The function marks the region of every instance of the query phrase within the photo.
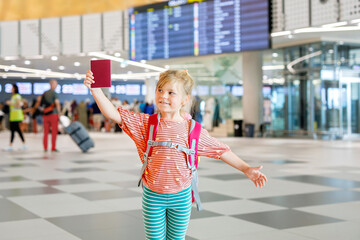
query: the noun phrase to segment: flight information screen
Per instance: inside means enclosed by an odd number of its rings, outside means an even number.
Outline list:
[[[130,59],[135,61],[177,57],[184,56],[194,56],[267,49],[270,48],[270,43],[269,4],[267,0],[174,0],[173,1],[158,3],[150,5],[129,9],[130,29]]]

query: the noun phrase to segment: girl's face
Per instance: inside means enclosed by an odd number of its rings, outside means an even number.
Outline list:
[[[181,88],[183,87],[181,83],[175,82],[173,83],[169,82],[161,88],[156,89],[155,100],[156,105],[160,111],[160,112],[165,113],[174,113],[179,112],[181,108],[185,105],[189,97],[185,95],[184,90]]]

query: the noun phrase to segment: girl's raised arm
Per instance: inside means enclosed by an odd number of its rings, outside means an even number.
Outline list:
[[[99,108],[105,117],[119,124],[123,123],[122,122],[121,116],[115,107],[110,101],[104,94],[101,88],[91,88],[91,84],[95,83],[93,73],[89,70],[88,70],[84,81],[84,85],[90,90]]]

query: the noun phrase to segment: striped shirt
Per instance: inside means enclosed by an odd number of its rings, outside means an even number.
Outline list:
[[[153,191],[159,193],[170,194],[180,192],[191,185],[191,171],[187,166],[185,153],[168,147],[154,146],[152,150],[151,156],[148,157],[148,163],[146,171],[143,177],[143,184]],[[123,122],[119,125],[130,138],[135,142],[141,161],[144,162],[143,154],[146,150],[146,141],[148,133],[148,127],[149,115],[142,113],[134,113],[119,107],[118,110]],[[176,121],[164,119],[160,119],[159,124],[155,138],[155,141],[167,141],[189,148],[188,139],[190,124],[190,120]],[[206,129],[201,129],[198,146],[198,156],[204,156],[219,159],[223,153],[230,151],[230,147],[210,136]]]

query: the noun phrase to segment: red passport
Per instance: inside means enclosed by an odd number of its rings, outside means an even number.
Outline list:
[[[91,70],[93,74],[95,83],[91,84],[91,88],[111,87],[111,61],[109,60],[91,60]]]

